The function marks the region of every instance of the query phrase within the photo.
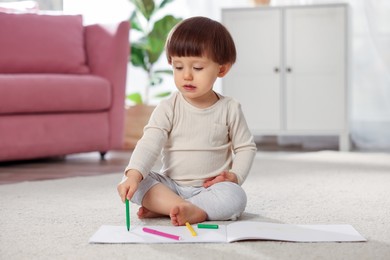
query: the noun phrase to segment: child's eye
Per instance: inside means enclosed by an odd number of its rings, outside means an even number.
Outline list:
[[[176,66],[175,69],[178,70],[182,70],[184,68],[182,67]]]
[[[204,68],[200,67],[194,67],[194,70],[199,71],[200,71]]]

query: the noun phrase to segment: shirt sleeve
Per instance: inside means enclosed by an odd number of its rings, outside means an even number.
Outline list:
[[[154,165],[160,154],[160,153],[168,138],[168,135],[171,130],[172,125],[171,120],[171,110],[168,102],[162,101],[155,109],[152,114],[148,123],[144,129],[144,133],[142,137],[138,142],[133,152],[128,165],[125,170],[125,174],[129,169],[134,169],[140,172],[144,178],[148,175]]]
[[[254,158],[256,154],[257,149],[254,140],[253,136],[250,131],[241,108],[241,105],[237,102],[233,102],[230,112],[229,121],[229,136],[231,140],[232,144],[232,148],[234,155],[232,166],[230,171],[236,174],[238,180],[238,184],[242,185],[248,175],[253,163]]]

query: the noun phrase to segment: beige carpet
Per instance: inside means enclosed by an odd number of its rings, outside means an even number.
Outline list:
[[[142,245],[122,244],[110,245],[88,244],[88,239],[102,224],[115,225],[125,225],[125,208],[117,196],[116,185],[120,179],[121,173],[101,176],[72,178],[59,180],[21,183],[0,186],[0,259],[156,259],[160,260],[185,259],[390,259],[390,154],[354,153],[342,153],[330,151],[304,153],[258,153],[250,176],[244,185],[249,197],[248,206],[241,220],[261,221],[297,224],[350,224],[369,241],[362,243],[291,243],[285,242],[251,241],[226,244],[167,244]],[[131,205],[132,225],[170,225],[168,219],[162,218],[141,222],[134,216],[138,207]]]

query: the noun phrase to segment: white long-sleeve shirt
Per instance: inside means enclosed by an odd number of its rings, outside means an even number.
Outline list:
[[[139,140],[127,166],[125,170],[134,169],[138,170],[145,178],[154,165],[161,152],[162,158],[162,165],[161,172],[183,186],[202,186],[205,179],[219,175],[222,171],[229,171],[235,173],[238,179],[238,184],[242,184],[247,176],[252,165],[256,151],[256,147],[246,122],[239,103],[233,99],[218,94],[219,100],[210,107],[202,109],[193,106],[185,100],[180,92],[175,92],[171,97],[160,102],[152,114],[148,124],[144,129],[143,137]]]

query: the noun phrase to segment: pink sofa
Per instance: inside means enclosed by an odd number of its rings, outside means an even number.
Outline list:
[[[124,128],[124,109],[126,72],[129,50],[129,24],[126,20],[116,25],[108,26],[95,25],[83,26],[81,16],[73,15],[62,15],[14,14],[0,13],[0,161],[21,160],[65,155],[75,153],[98,151],[103,156],[109,150],[121,148]]]

